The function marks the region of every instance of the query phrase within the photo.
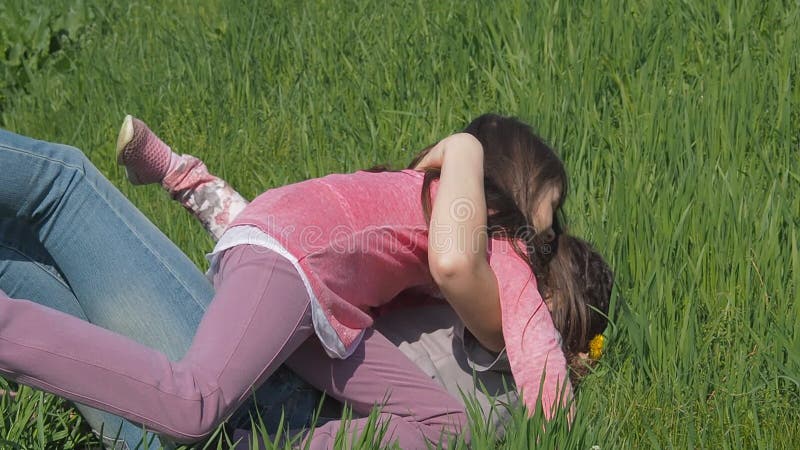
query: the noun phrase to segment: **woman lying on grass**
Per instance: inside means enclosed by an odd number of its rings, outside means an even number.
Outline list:
[[[0,370],[12,378],[122,416],[185,442],[204,438],[283,362],[307,381],[363,413],[382,402],[382,418],[388,426],[387,439],[410,449],[444,441],[466,430],[464,406],[418,370],[399,350],[372,329],[372,312],[408,289],[440,290],[475,338],[490,351],[506,348],[513,376],[529,409],[541,407],[548,418],[570,401],[565,356],[587,351],[591,332],[606,321],[578,296],[549,295],[567,275],[547,270],[550,254],[543,243],[552,243],[554,217],[567,184],[562,164],[521,122],[485,115],[468,126],[465,133],[450,136],[421,155],[419,167],[442,168],[438,184],[433,171],[369,172],[330,176],[267,191],[242,211],[222,236],[213,254],[211,273],[216,293],[185,356],[176,363],[160,352],[70,316],[30,302],[0,297]],[[140,214],[118,207],[124,202],[78,150],[3,133],[0,143],[0,215],[24,221],[59,268],[76,296],[112,297],[106,278],[128,278],[126,295],[143,302],[199,301],[192,291],[196,276],[169,269],[181,263],[170,245],[144,224]],[[340,424],[332,421],[317,429],[309,439],[313,448],[328,447]],[[547,310],[536,286],[550,297]],[[165,173],[176,159],[166,156]],[[136,171],[135,157],[127,164]]]

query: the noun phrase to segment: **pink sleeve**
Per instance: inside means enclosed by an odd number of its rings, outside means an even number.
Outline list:
[[[512,374],[530,414],[534,414],[540,399],[544,414],[547,419],[552,418],[559,407],[566,406],[572,395],[572,389],[567,374],[566,360],[561,345],[561,338],[552,321],[551,315],[538,290],[536,280],[529,266],[515,253],[510,241],[492,239],[491,246],[490,264],[498,281],[502,314],[503,333]]]

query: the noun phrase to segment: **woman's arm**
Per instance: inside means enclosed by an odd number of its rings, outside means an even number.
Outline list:
[[[459,133],[448,137],[435,146],[421,162],[420,167],[441,167],[440,179],[432,209],[429,231],[429,265],[432,276],[447,300],[476,338],[488,349],[498,351],[504,347],[497,281],[487,259],[487,213],[483,181],[483,147],[474,136],[464,133]]]

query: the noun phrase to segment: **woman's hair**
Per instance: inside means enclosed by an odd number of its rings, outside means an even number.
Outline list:
[[[580,353],[590,353],[590,341],[605,330],[608,323],[609,306],[614,276],[612,271],[600,254],[586,241],[563,233],[557,239],[557,250],[550,262],[549,278],[547,288],[542,294],[547,304],[555,326],[561,333],[563,347],[570,370],[570,378],[575,386],[588,371],[595,361],[589,358],[579,356]]]
[[[548,263],[553,254],[553,241],[562,231],[558,215],[554,214],[552,226],[545,230],[536,230],[532,222],[540,203],[545,195],[553,188],[557,189],[559,200],[554,210],[559,211],[567,192],[567,175],[563,164],[554,151],[533,132],[530,126],[514,118],[485,113],[471,122],[463,131],[477,137],[484,150],[484,186],[488,216],[487,224],[489,236],[517,240],[524,242],[525,248],[517,248],[517,253],[528,262],[537,279],[546,284]],[[431,206],[430,186],[433,180],[438,179],[441,171],[428,169],[425,175],[421,197],[426,219],[430,220]],[[414,168],[433,146],[422,151],[410,164],[408,168]]]

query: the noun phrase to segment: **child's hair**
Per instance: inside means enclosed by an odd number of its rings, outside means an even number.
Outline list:
[[[517,253],[528,262],[538,281],[546,285],[548,262],[553,255],[552,242],[561,231],[559,216],[554,214],[552,227],[545,230],[536,230],[532,222],[543,196],[553,187],[559,193],[559,200],[554,210],[559,211],[567,192],[567,176],[563,163],[549,146],[533,132],[530,126],[514,118],[485,113],[471,122],[463,131],[476,137],[484,148],[484,185],[488,215],[488,233],[492,237],[520,240],[526,245],[524,249],[517,249]],[[427,219],[430,218],[431,207],[430,190],[431,182],[439,177],[439,170],[427,170],[422,189],[422,205]],[[410,164],[409,168],[415,167],[433,146],[422,151]]]
[[[591,357],[580,356],[581,353],[590,354],[590,342],[604,331],[608,323],[609,306],[614,276],[612,271],[600,254],[586,241],[563,233],[557,239],[557,246],[554,257],[550,260],[549,277],[546,290],[542,294],[549,309],[555,326],[561,334],[563,347],[570,371],[570,378],[575,386],[595,362]]]

